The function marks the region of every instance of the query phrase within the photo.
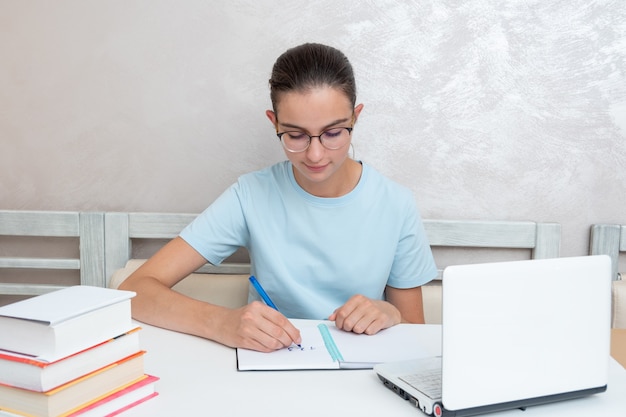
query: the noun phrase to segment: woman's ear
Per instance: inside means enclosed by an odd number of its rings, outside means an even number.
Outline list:
[[[355,124],[364,106],[364,104],[360,103],[362,104],[357,105],[354,109],[354,122]]]
[[[276,129],[277,129],[277,118],[275,112],[271,110],[266,110],[266,115],[268,119],[269,119]]]

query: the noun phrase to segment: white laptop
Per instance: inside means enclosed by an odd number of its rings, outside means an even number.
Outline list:
[[[605,255],[589,256],[454,266],[446,268],[443,275],[442,338],[442,352],[440,357],[379,364],[373,368],[386,386],[427,414],[438,416],[468,416],[509,409],[520,408],[589,395],[606,391],[610,347],[611,259]],[[419,390],[414,387],[421,383],[431,387]]]

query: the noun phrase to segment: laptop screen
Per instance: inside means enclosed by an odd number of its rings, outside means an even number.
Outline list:
[[[610,342],[610,259],[605,256],[576,257],[456,266],[447,267],[443,275],[442,343],[442,400],[445,408],[454,410],[545,396],[606,385]]]

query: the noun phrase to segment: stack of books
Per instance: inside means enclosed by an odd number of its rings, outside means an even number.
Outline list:
[[[140,348],[138,335],[141,329],[132,323],[130,304],[134,292],[87,286],[73,286],[5,306],[0,308],[0,416],[73,417],[114,416],[157,395],[155,384],[158,378],[144,373],[144,352]]]

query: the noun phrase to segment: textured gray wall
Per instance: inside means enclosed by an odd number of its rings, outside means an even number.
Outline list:
[[[356,156],[414,190],[424,218],[556,221],[563,225],[562,255],[586,254],[589,224],[603,222],[626,222],[626,3],[622,1],[360,1],[257,1],[74,0],[42,1],[0,0],[0,209],[22,209],[199,212],[240,175],[285,158],[263,111],[270,107],[267,84],[272,63],[284,49],[306,41],[327,42],[343,50],[354,64],[359,88],[358,100],[366,105],[354,134]]]

